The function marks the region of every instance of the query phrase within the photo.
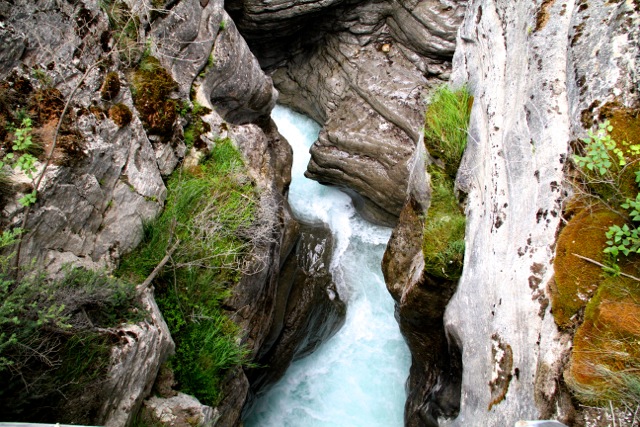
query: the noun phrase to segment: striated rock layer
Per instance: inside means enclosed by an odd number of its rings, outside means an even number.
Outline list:
[[[557,230],[561,223],[564,174],[570,141],[586,134],[584,117],[597,115],[597,106],[613,100],[629,106],[638,101],[637,63],[639,51],[639,8],[635,2],[538,1],[534,3],[471,1],[459,33],[452,78],[454,84],[468,83],[475,98],[470,125],[469,145],[458,178],[458,186],[468,194],[465,267],[456,292],[445,313],[445,325],[449,339],[462,349],[463,368],[460,412],[456,419],[441,421],[441,425],[461,426],[476,425],[481,419],[484,426],[506,426],[520,419],[556,417],[570,424],[576,421],[562,385],[562,362],[570,344],[567,337],[559,332],[550,313],[546,287],[553,275],[552,261]]]
[[[274,82],[281,94],[280,101],[305,113],[323,125],[318,142],[311,148],[312,158],[306,176],[323,183],[340,186],[351,193],[364,216],[378,223],[394,224],[403,205],[409,162],[421,129],[426,87],[443,82],[449,75],[449,62],[454,50],[455,32],[463,14],[466,1],[431,0],[424,2],[308,2],[301,4],[286,1],[275,5],[253,0],[229,2],[228,8],[262,65],[273,72]],[[272,28],[273,37],[265,39],[260,26]]]

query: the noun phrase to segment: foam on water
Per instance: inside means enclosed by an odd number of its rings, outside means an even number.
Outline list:
[[[357,215],[349,197],[338,189],[321,185],[303,176],[310,157],[308,149],[317,138],[319,127],[315,122],[284,107],[277,106],[271,114],[280,131],[293,146],[294,156],[289,201],[297,218],[313,222],[321,221],[329,225],[335,238],[334,257],[330,266],[341,297],[348,305],[346,323],[339,332],[310,356],[293,363],[281,381],[260,398],[252,415],[244,424],[248,427],[399,427],[403,425],[403,410],[406,397],[404,386],[409,371],[410,355],[394,317],[393,301],[386,290],[380,267],[380,263],[391,230],[368,223]]]

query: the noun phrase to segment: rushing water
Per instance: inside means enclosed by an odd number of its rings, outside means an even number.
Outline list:
[[[403,410],[406,397],[404,386],[409,371],[410,355],[394,317],[393,301],[385,287],[380,265],[385,246],[392,230],[368,223],[358,216],[348,196],[335,188],[324,186],[303,177],[309,158],[309,147],[317,138],[319,127],[315,122],[284,107],[279,106],[274,109],[272,116],[280,131],[293,146],[294,158],[289,200],[297,219],[309,221],[323,221],[331,228],[335,241],[331,269],[340,294],[348,305],[346,322],[339,332],[310,356],[293,363],[283,378],[258,401],[254,412],[245,425],[249,427],[357,427],[399,427],[403,425]]]

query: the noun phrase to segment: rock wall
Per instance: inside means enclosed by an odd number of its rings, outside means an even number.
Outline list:
[[[66,263],[89,268],[114,268],[120,256],[134,248],[142,239],[142,224],[160,213],[167,193],[163,180],[184,158],[186,150],[182,138],[186,120],[177,115],[169,133],[157,134],[146,131],[129,89],[130,65],[146,46],[138,46],[126,55],[110,31],[107,7],[114,7],[125,16],[137,17],[139,40],[147,40],[146,49],[168,70],[178,86],[168,97],[182,106],[194,97],[213,111],[203,118],[211,130],[203,138],[207,144],[217,137],[231,137],[245,157],[250,174],[261,191],[258,223],[267,238],[254,252],[251,273],[243,277],[224,307],[244,332],[243,341],[251,349],[256,360],[268,353],[284,370],[293,357],[310,351],[336,330],[342,309],[338,299],[330,300],[330,277],[320,267],[300,263],[307,281],[319,275],[311,296],[300,280],[280,274],[282,264],[298,241],[299,230],[285,201],[290,179],[291,149],[268,117],[278,95],[270,79],[263,71],[219,1],[185,0],[165,3],[138,1],[99,3],[93,0],[71,1],[0,2],[0,13],[4,24],[0,30],[0,77],[12,90],[27,81],[35,87],[60,91],[52,123],[37,122],[38,132],[47,125],[50,133],[41,133],[48,144],[65,102],[70,106],[64,126],[71,127],[81,149],[73,162],[52,163],[47,169],[36,203],[29,214],[21,257],[24,262],[34,259],[54,275]],[[112,355],[113,363],[104,386],[105,402],[96,418],[84,422],[120,426],[129,424],[152,387],[160,365],[173,350],[173,342],[149,290],[141,298],[150,314],[149,321],[123,327],[118,333],[121,338]],[[222,426],[238,425],[252,385],[241,367],[229,373],[221,403],[215,411],[205,408],[201,411]],[[33,188],[28,179],[16,176],[22,182],[3,207],[3,227],[20,225],[26,213],[16,199]],[[116,72],[121,90],[107,100],[101,90],[107,72]],[[116,103],[124,104],[132,113],[130,123],[116,124],[108,111]],[[291,335],[278,343],[284,350],[273,349],[273,338],[285,333]],[[183,403],[160,402],[164,412]],[[300,257],[316,258],[300,249]],[[261,386],[255,385],[251,392],[257,393]],[[292,276],[301,274],[293,267]]]
[[[230,2],[228,8],[262,65],[271,71],[282,102],[305,113],[323,125],[318,142],[311,148],[312,158],[306,175],[323,183],[340,186],[352,193],[362,214],[375,222],[394,225],[403,205],[409,162],[421,128],[425,94],[428,87],[443,82],[449,75],[449,62],[455,47],[455,32],[464,11],[465,1],[432,0],[424,2],[332,2],[284,3],[275,8],[261,1],[248,0],[240,2]],[[263,25],[272,29],[272,37],[266,38],[259,30]]]
[[[615,100],[629,107],[638,100],[637,63],[638,57],[638,4],[631,2],[540,1],[533,3],[471,1],[459,33],[452,77],[454,84],[467,83],[475,98],[469,132],[469,144],[458,178],[458,186],[468,194],[465,268],[456,293],[446,310],[445,323],[449,339],[462,349],[463,370],[460,414],[453,420],[441,420],[441,425],[463,426],[481,423],[486,426],[508,426],[518,420],[552,416],[569,423],[577,422],[562,386],[562,360],[570,346],[568,337],[559,332],[550,313],[546,287],[553,276],[552,262],[557,231],[561,224],[562,204],[567,194],[563,184],[570,141],[585,135],[583,117],[597,115],[595,100],[601,104]]]

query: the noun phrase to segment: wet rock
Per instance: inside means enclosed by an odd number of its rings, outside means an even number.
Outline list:
[[[323,125],[318,141],[311,149],[312,156],[307,176],[320,182],[347,188],[355,198],[357,206],[366,219],[389,225],[395,224],[404,202],[408,163],[422,128],[426,88],[441,83],[448,75],[448,59],[453,54],[455,31],[464,11],[465,2],[456,3],[432,1],[421,3],[361,3],[356,6],[348,4],[323,12],[332,29],[329,34],[319,19],[317,24],[308,24],[299,39],[287,37],[286,52],[278,54],[278,43],[263,48],[249,36],[249,43],[255,47],[264,66],[276,68],[273,77],[282,102],[304,112]],[[278,67],[278,55],[285,57],[292,53],[284,66]]]
[[[259,355],[258,364],[269,368],[258,368],[249,372],[253,393],[261,394],[283,375],[291,362],[309,354],[330,337],[342,326],[346,312],[345,304],[341,301],[329,270],[333,246],[333,240],[329,230],[324,225],[311,225],[301,224],[299,238],[294,250],[286,259],[281,269],[275,303],[274,322]]]

